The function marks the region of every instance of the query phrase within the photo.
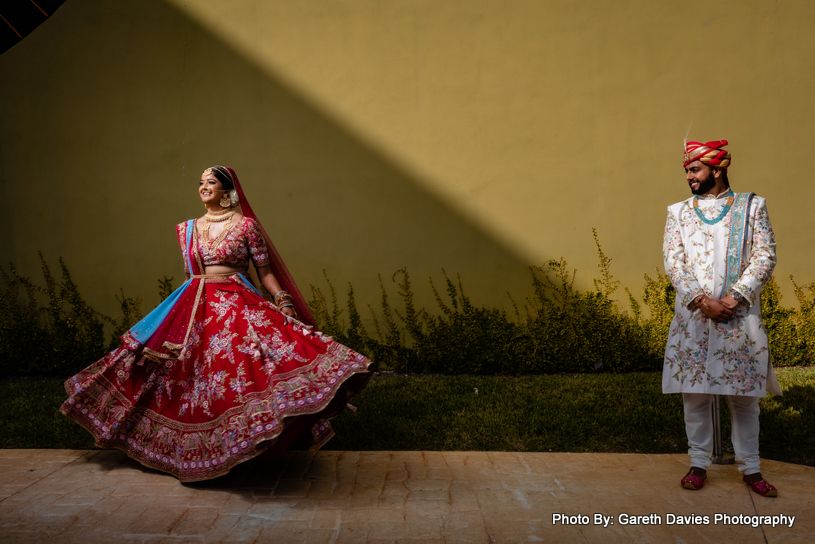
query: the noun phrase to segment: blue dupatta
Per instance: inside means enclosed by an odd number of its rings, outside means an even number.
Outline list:
[[[747,251],[747,230],[750,206],[755,193],[736,193],[732,210],[731,224],[726,256],[726,268],[724,280],[719,298],[726,296],[737,282],[749,258]]]
[[[130,335],[141,344],[145,344],[152,336],[161,324],[167,317],[175,305],[184,293],[192,284],[192,278],[186,280],[186,281],[151,312],[129,330]],[[194,229],[194,219],[187,221],[186,230],[186,236],[187,260],[188,268],[191,272],[196,269],[193,267],[192,250],[192,236]]]

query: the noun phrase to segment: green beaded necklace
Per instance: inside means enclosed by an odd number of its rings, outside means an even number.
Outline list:
[[[698,205],[699,195],[695,196],[692,206],[698,218],[703,222],[710,225],[713,225],[721,221],[726,215],[728,213],[734,202],[734,194],[732,190],[728,190],[727,200],[718,217],[712,220],[705,217]]]

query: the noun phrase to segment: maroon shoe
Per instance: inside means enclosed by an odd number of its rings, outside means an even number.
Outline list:
[[[776,488],[765,480],[763,478],[758,481],[754,483],[748,480],[748,476],[744,474],[743,480],[749,487],[752,491],[762,496],[771,497],[777,497],[778,493]]]
[[[706,470],[696,467],[691,467],[687,474],[681,479],[681,486],[686,489],[694,490],[698,490],[702,488],[707,477]]]

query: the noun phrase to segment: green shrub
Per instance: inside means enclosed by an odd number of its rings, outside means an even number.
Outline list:
[[[552,260],[541,266],[530,266],[532,291],[521,308],[508,293],[508,299],[512,312],[474,305],[466,294],[460,276],[453,280],[442,270],[445,282],[444,294],[439,293],[431,277],[429,284],[436,301],[436,314],[415,306],[411,281],[406,269],[398,270],[392,277],[403,310],[392,307],[387,290],[380,277],[381,300],[379,313],[369,306],[374,334],[369,335],[358,315],[350,283],[348,302],[350,326],[346,327],[335,289],[324,272],[330,295],[326,297],[319,288],[312,286],[312,299],[309,304],[319,327],[342,342],[379,362],[382,368],[410,373],[473,374],[536,374],[570,372],[615,372],[651,371],[660,370],[674,309],[675,291],[668,277],[657,270],[654,278],[646,274],[642,295],[647,314],[632,293],[626,289],[630,314],[613,296],[619,284],[611,275],[611,259],[604,254],[597,233],[593,230],[599,261],[600,279],[594,280],[594,290],[580,291],[574,287],[576,271],[569,269],[564,259]],[[815,348],[815,283],[799,287],[791,277],[800,309],[789,309],[779,306],[780,292],[774,280],[769,281],[763,293],[763,313],[776,366],[811,365]]]
[[[96,314],[83,300],[70,276],[64,261],[60,259],[62,277],[59,283],[53,276],[44,258],[40,255],[44,286],[35,285],[29,278],[19,275],[12,264],[8,273],[0,266],[4,283],[0,295],[0,376],[55,376],[73,374],[105,353],[103,326]]]
[[[367,331],[356,304],[353,286],[349,284],[346,309],[340,307],[336,290],[324,270],[328,293],[312,285],[309,305],[320,330],[378,362],[382,368],[408,373],[472,374],[537,374],[571,372],[614,372],[652,371],[660,369],[674,306],[675,291],[666,275],[657,271],[653,278],[646,273],[642,296],[647,313],[634,295],[626,289],[628,311],[613,297],[620,284],[611,275],[611,260],[604,253],[594,229],[601,277],[594,281],[594,290],[581,291],[574,287],[576,272],[562,259],[530,267],[532,292],[520,305],[507,293],[509,312],[473,304],[465,291],[460,275],[452,278],[443,270],[444,288],[440,293],[431,277],[428,282],[438,308],[432,313],[415,306],[413,286],[407,269],[400,269],[390,277],[400,304],[394,306],[380,275],[380,307],[369,306],[372,331]],[[121,335],[142,318],[141,299],[115,295],[122,312],[113,318],[100,314],[86,305],[61,258],[61,279],[57,282],[40,254],[44,285],[39,286],[10,266],[9,273],[0,267],[4,285],[0,285],[0,376],[68,376],[77,372],[119,345]],[[782,308],[780,290],[773,278],[764,289],[762,310],[775,366],[813,365],[815,348],[815,283],[799,286],[790,275],[799,308]],[[163,301],[172,291],[172,278],[165,277],[159,281],[159,295]],[[104,330],[110,330],[107,343]]]
[[[794,292],[799,304],[799,309],[783,308],[780,304],[781,295],[780,290],[774,278],[769,281],[762,293],[762,311],[764,322],[770,340],[771,352],[775,366],[787,366],[810,365],[814,362],[813,353],[815,349],[815,320],[813,314],[813,306],[815,302],[815,284],[809,284],[799,288],[791,274],[789,278],[793,285]]]
[[[3,283],[0,287],[0,378],[13,377],[55,376],[66,377],[76,373],[104,355],[119,344],[119,337],[142,317],[139,298],[127,298],[123,291],[117,299],[121,303],[122,315],[112,318],[96,312],[84,301],[71,277],[64,260],[60,257],[61,280],[55,279],[41,253],[40,259],[44,285],[37,285],[30,278],[20,275],[11,263],[8,272],[0,266]],[[111,329],[109,341],[105,342],[105,326]]]

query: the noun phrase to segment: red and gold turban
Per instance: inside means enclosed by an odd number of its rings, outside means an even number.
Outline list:
[[[708,142],[703,144],[699,142],[687,142],[684,155],[684,167],[697,160],[711,167],[717,167],[723,169],[727,169],[731,162],[731,156],[729,152],[722,149],[729,142],[726,140]]]

